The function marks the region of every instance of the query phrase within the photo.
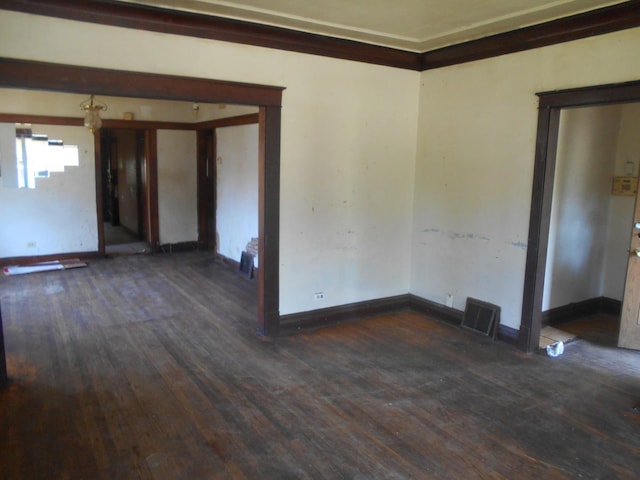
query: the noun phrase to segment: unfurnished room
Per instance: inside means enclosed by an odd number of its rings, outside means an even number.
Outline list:
[[[0,477],[10,479],[467,479],[471,478],[634,479],[640,470],[640,74],[640,1],[566,0],[437,1],[135,0],[0,0],[0,341]]]

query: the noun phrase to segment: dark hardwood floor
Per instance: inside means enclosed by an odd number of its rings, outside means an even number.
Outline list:
[[[522,354],[513,348],[408,311],[375,317],[287,337],[267,339],[256,336],[255,283],[201,252],[125,257],[92,261],[88,268],[0,278],[0,291],[10,385],[0,392],[0,478],[7,479],[495,479],[590,479],[637,478],[640,471],[640,413],[634,409],[640,402],[640,354],[579,341],[568,346],[561,358]]]

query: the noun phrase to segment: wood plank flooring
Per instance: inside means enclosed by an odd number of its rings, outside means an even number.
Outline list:
[[[634,409],[640,402],[640,354],[577,341],[566,347],[564,356],[524,355],[507,346],[408,311],[356,321],[288,337],[267,339],[256,336],[255,284],[201,251],[166,255],[123,257],[92,261],[89,268],[0,278],[0,289],[10,386],[0,391],[0,479],[572,479],[637,478],[640,471],[640,413]]]

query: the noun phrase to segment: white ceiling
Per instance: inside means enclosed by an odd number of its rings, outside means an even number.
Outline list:
[[[350,0],[124,0],[128,2],[225,17],[266,24],[418,52],[422,52],[571,15],[622,2],[618,0]]]

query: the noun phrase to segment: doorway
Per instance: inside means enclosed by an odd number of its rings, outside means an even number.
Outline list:
[[[103,230],[105,250],[106,255],[115,255],[145,253],[149,251],[147,218],[145,214],[149,207],[145,190],[148,179],[145,138],[144,132],[132,129],[103,129],[100,132],[101,167],[102,171],[101,194],[103,201],[102,209],[103,215]]]
[[[25,88],[76,93],[209,103],[220,103],[259,106],[259,253],[261,260],[257,278],[258,294],[258,306],[257,331],[263,335],[278,335],[280,330],[279,295],[279,270],[280,152],[282,91],[284,87],[270,86],[139,72],[104,69],[12,59],[0,59],[0,86],[7,88]],[[102,196],[96,188],[97,217],[102,219]],[[148,194],[151,198],[157,197],[157,184],[149,183]],[[102,168],[97,164],[96,173],[96,185],[102,185]],[[149,178],[157,177],[156,166],[149,164]],[[96,158],[100,157],[100,137],[96,136]],[[148,148],[153,148],[155,142],[147,141]],[[155,131],[145,131],[146,136],[152,136]],[[104,245],[98,244],[99,251],[103,251]],[[149,218],[158,218],[152,211]],[[98,229],[103,228],[103,223],[99,222]],[[149,225],[152,230],[158,226]]]
[[[518,341],[519,348],[531,353],[538,347],[541,325],[544,284],[551,218],[553,190],[555,175],[561,112],[563,108],[627,103],[640,101],[640,82],[626,83],[544,93],[539,94],[539,111],[529,232],[524,288],[522,318]]]
[[[634,189],[624,187],[637,184],[640,139],[637,135],[636,126],[640,116],[640,103],[620,104],[561,109],[545,272],[540,343],[541,349],[556,341],[570,341],[576,338],[591,338],[602,345],[615,346],[617,341],[622,300],[624,296],[629,244],[635,201]]]

